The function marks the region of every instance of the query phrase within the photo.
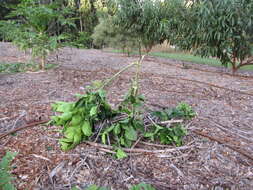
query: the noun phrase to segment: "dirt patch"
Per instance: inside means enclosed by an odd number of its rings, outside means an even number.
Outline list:
[[[193,147],[186,150],[159,155],[145,155],[131,156],[126,159],[119,161],[89,145],[83,144],[68,152],[61,152],[58,143],[59,135],[58,128],[52,127],[39,126],[18,132],[15,136],[9,136],[0,140],[0,153],[1,157],[7,150],[20,152],[14,162],[15,168],[13,172],[17,178],[15,182],[19,189],[68,189],[72,186],[77,185],[81,187],[85,187],[90,184],[110,186],[114,189],[126,189],[132,184],[144,182],[154,185],[158,190],[179,189],[235,189],[246,190],[253,189],[253,161],[224,145],[197,135],[192,131],[197,130],[205,132],[214,137],[227,140],[228,142],[236,142],[235,147],[243,149],[253,155],[253,87],[253,75],[249,72],[238,73],[248,77],[233,77],[221,68],[191,64],[191,69],[183,69],[181,62],[151,57],[147,57],[144,62],[141,75],[141,91],[146,97],[147,103],[150,107],[157,108],[161,106],[168,107],[174,106],[183,101],[194,107],[199,116],[188,125],[189,133],[185,140],[185,146]],[[25,124],[49,118],[52,113],[49,104],[57,100],[70,101],[74,100],[74,94],[83,92],[83,88],[93,80],[104,79],[110,76],[128,64],[139,59],[135,57],[127,57],[121,54],[108,53],[98,50],[85,50],[65,48],[58,52],[58,62],[55,55],[50,56],[48,61],[60,64],[57,68],[49,71],[36,73],[0,74],[0,134]],[[108,96],[111,103],[115,106],[125,93],[134,73],[130,70],[119,77],[110,87]],[[14,62],[13,58],[25,60],[30,59],[7,43],[0,43],[0,62]],[[139,143],[136,147],[154,149],[156,148]]]

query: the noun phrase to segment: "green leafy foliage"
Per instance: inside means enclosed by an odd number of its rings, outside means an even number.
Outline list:
[[[101,18],[99,19],[99,23],[94,29],[92,36],[94,43],[97,47],[110,47],[119,48],[123,50],[123,52],[128,52],[128,56],[133,50],[134,49],[139,47],[139,41],[137,37],[133,31],[125,29],[123,29],[119,26],[114,23],[115,16],[108,16],[107,17]]]
[[[168,23],[167,23],[170,29],[174,26],[172,31],[168,29],[168,38],[174,40],[170,42],[184,50],[188,50],[205,57],[211,56],[220,59],[223,65],[227,66],[227,65],[232,63],[233,71],[235,71],[242,66],[252,64],[253,62],[247,61],[248,57],[252,57],[252,49],[253,29],[252,25],[253,21],[253,2],[250,0],[222,0],[224,1],[214,0],[211,1],[205,0],[195,1],[189,6],[184,5],[182,0],[180,6],[175,7],[175,12],[174,16],[167,19]],[[171,0],[167,0],[168,4]]]
[[[108,188],[103,187],[99,187],[95,185],[91,185],[91,186],[85,189],[86,190],[108,190]]]
[[[116,157],[119,159],[122,159],[127,157],[127,154],[121,149],[117,149],[116,153]]]
[[[93,125],[98,121],[102,121],[113,116],[114,112],[110,106],[105,99],[105,92],[101,90],[94,92],[88,92],[84,95],[79,95],[79,99],[77,102],[73,103],[62,102],[58,102],[52,105],[54,111],[62,113],[61,115],[52,117],[52,121],[58,126],[63,126],[63,133],[65,137],[59,141],[63,150],[68,150],[73,148],[83,140],[86,139],[92,135],[94,130]]]
[[[14,190],[16,189],[12,183],[13,179],[11,174],[9,173],[10,169],[10,165],[12,161],[16,155],[18,153],[15,153],[7,152],[5,156],[2,159],[0,163],[0,189],[5,190]]]
[[[182,124],[176,124],[165,127],[161,126],[157,124],[154,124],[144,135],[144,137],[151,139],[152,141],[157,140],[158,140],[163,144],[174,144],[177,146],[181,146],[183,143],[183,137],[188,133]],[[187,120],[191,119],[196,116],[196,114],[193,110],[188,104],[184,103],[180,103],[177,107],[170,109],[166,109],[162,111],[158,111],[152,112],[152,115],[156,117],[161,121],[167,121],[173,119],[180,119]]]
[[[151,184],[140,183],[140,184],[132,186],[129,190],[157,190],[150,185]]]
[[[53,30],[53,26],[57,25],[67,27],[65,26],[73,27],[75,26],[71,19],[64,17],[70,14],[70,12],[67,8],[59,10],[58,4],[54,3],[48,4],[42,4],[37,1],[27,0],[22,0],[8,16],[9,20],[0,22],[0,30],[3,34],[3,36],[6,40],[10,40],[22,50],[31,49],[32,51],[32,55],[41,59],[41,69],[44,69],[47,55],[60,47],[60,43],[65,37],[64,35],[58,34]]]
[[[60,140],[61,148],[64,150],[68,150],[78,145],[81,141],[86,140],[96,134],[99,136],[102,143],[113,145],[117,147],[131,147],[133,143],[137,140],[140,135],[153,141],[157,140],[164,144],[174,144],[180,147],[183,143],[183,138],[187,133],[185,128],[180,124],[176,124],[166,127],[155,124],[145,130],[141,108],[143,101],[143,96],[133,96],[134,88],[131,89],[117,110],[113,110],[107,102],[105,98],[105,92],[101,91],[93,92],[88,92],[84,95],[79,95],[80,99],[76,102],[66,103],[68,102],[58,102],[52,105],[54,111],[62,113],[61,115],[52,117],[54,124],[60,126],[64,126],[63,130],[64,138]],[[196,114],[188,104],[182,103],[175,108],[152,112],[153,115],[161,121],[165,121],[173,119],[181,119],[188,120],[196,116]],[[98,135],[95,128],[96,123],[105,121],[106,120],[113,120],[109,124],[104,126]],[[128,155],[120,148],[116,148],[116,157],[120,159],[124,158]],[[118,116],[123,116],[119,120],[113,121]]]
[[[187,120],[191,119],[196,116],[196,114],[192,108],[192,107],[185,103],[180,103],[177,107],[170,109],[166,109],[162,111],[156,111],[152,113],[153,115],[158,117],[159,119],[163,121],[170,120],[174,118],[175,119],[183,119]]]
[[[0,63],[0,73],[14,73],[30,71],[38,71],[39,69],[38,65],[34,63]],[[53,64],[47,64],[45,67],[46,70],[49,69],[53,68],[57,65]]]
[[[138,93],[138,71],[140,68],[138,67],[136,75],[128,92],[121,103],[119,104],[118,108],[113,110],[107,100],[105,91],[102,89],[107,85],[122,72],[135,64],[131,64],[114,75],[111,79],[100,82],[99,81],[93,82],[92,86],[87,87],[87,92],[83,95],[77,95],[78,99],[76,102],[57,102],[52,105],[53,110],[62,114],[52,117],[52,122],[58,126],[64,126],[62,131],[64,136],[60,141],[61,147],[65,151],[73,148],[84,140],[90,140],[94,139],[104,144],[112,145],[116,151],[116,157],[120,159],[124,158],[128,155],[123,151],[122,147],[131,147],[138,139],[143,137],[148,138],[153,141],[158,140],[164,144],[174,144],[178,146],[182,145],[184,136],[186,135],[186,131],[182,125],[175,125],[168,127],[161,126],[153,122],[150,127],[144,126],[144,96]],[[178,118],[186,120],[190,119],[196,115],[190,106],[184,103],[180,103],[176,108],[153,112],[153,115],[161,121]]]
[[[78,32],[77,34],[71,35],[67,34],[68,36],[68,38],[66,44],[74,47],[81,48],[89,48],[91,47],[93,42],[92,43],[92,38],[90,33],[86,32]]]
[[[163,7],[163,1],[155,1],[151,0],[139,1],[131,0],[127,1],[123,0],[119,0],[118,3],[120,8],[117,11],[115,15],[114,24],[123,30],[131,32],[128,34],[132,35],[134,34],[140,43],[145,49],[148,54],[154,45],[161,43],[165,40],[165,31],[162,22],[165,16],[164,13],[166,13]]]

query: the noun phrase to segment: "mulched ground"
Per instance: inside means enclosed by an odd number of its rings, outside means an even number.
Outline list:
[[[217,189],[248,190],[253,189],[253,81],[253,72],[240,72],[236,76],[232,76],[227,69],[187,63],[187,70],[182,66],[182,62],[178,61],[151,57],[147,57],[144,61],[141,76],[141,91],[146,97],[149,108],[169,107],[174,106],[183,101],[194,107],[198,115],[194,120],[187,124],[188,132],[185,142],[186,149],[170,151],[157,154],[144,154],[134,155],[122,160],[115,160],[111,156],[95,147],[83,143],[69,152],[60,151],[58,141],[60,137],[59,128],[52,126],[38,126],[21,131],[0,140],[0,157],[4,155],[6,151],[17,151],[18,154],[13,163],[14,167],[12,171],[16,178],[15,183],[19,189],[57,189],[61,190],[69,189],[75,185],[83,188],[91,184],[109,186],[116,190],[126,189],[132,184],[143,182],[151,184],[159,190],[179,189],[192,190]],[[85,50],[65,48],[58,52],[59,60],[53,55],[49,57],[49,62],[60,64],[57,68],[45,72],[10,74],[0,74],[0,134],[32,122],[48,119],[51,114],[50,103],[56,101],[73,101],[75,94],[83,92],[84,87],[92,81],[110,77],[121,68],[138,59],[137,57],[127,57],[121,54],[110,53],[98,50]],[[115,105],[121,100],[127,89],[134,74],[133,69],[121,75],[110,87],[108,96],[111,103]],[[29,60],[29,56],[19,51],[8,43],[0,43],[0,62],[23,62]],[[154,147],[140,142],[135,147],[153,150],[162,149],[161,147]],[[196,134],[196,130],[214,139],[206,138]],[[250,156],[247,158],[243,153]]]

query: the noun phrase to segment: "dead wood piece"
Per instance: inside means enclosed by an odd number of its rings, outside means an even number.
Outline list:
[[[43,120],[45,121],[34,122],[23,126],[12,130],[7,132],[0,135],[0,139],[1,139],[9,135],[18,131],[23,130],[27,128],[37,126],[41,124],[44,124],[50,121],[51,120]]]
[[[224,87],[209,83],[195,80],[184,78],[179,77],[171,76],[166,75],[167,78],[176,79],[180,80],[185,81],[196,83],[207,85],[213,87],[220,89],[226,90],[229,91],[234,92],[245,95],[249,96],[253,96],[253,94],[251,93],[244,92],[239,90],[232,89]]]
[[[184,146],[180,147],[168,149],[160,150],[149,150],[137,148],[122,148],[123,151],[131,153],[137,153],[152,154],[156,154],[168,152],[172,152],[185,150],[191,148],[195,147],[193,146]],[[97,143],[86,141],[85,143],[89,145],[93,146],[99,149],[103,148],[101,149],[113,150],[114,148],[113,146],[105,145]]]
[[[213,141],[215,141],[226,146],[231,149],[239,153],[244,156],[253,161],[253,157],[252,154],[249,153],[245,150],[238,148],[234,147],[236,146],[231,145],[232,143],[225,140],[214,137],[211,136],[204,132],[199,131],[195,130],[196,131],[192,131],[196,134],[207,138]]]

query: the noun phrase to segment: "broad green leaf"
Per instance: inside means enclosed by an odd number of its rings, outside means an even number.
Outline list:
[[[69,128],[68,127],[64,133],[65,137],[66,135],[66,138],[70,139],[74,139],[74,137],[77,132],[76,128],[74,127],[70,127]]]
[[[89,137],[90,136],[92,135],[92,129],[91,125],[89,121],[84,121],[83,125],[82,126],[82,131],[84,135]]]
[[[71,122],[72,126],[76,126],[80,124],[82,120],[82,119],[81,115],[77,114],[79,115],[74,115],[72,118]]]
[[[63,102],[56,102],[57,106],[58,105],[56,109],[57,112],[63,112],[61,113],[66,112],[70,112],[71,111],[73,107],[73,103]]]
[[[121,149],[117,149],[116,154],[117,159],[122,159],[127,157],[127,154]]]
[[[64,121],[67,121],[71,119],[72,117],[72,113],[70,112],[66,112],[64,113],[60,116],[58,117]]]
[[[113,132],[115,136],[119,135],[121,131],[121,127],[120,124],[116,124],[114,128],[113,127]]]
[[[131,126],[125,130],[125,136],[128,140],[135,141],[137,140],[137,133],[133,127]]]
[[[106,134],[108,133],[103,133],[102,136],[102,143],[105,144],[106,144]]]
[[[99,107],[95,106],[91,108],[90,113],[90,117],[95,116],[97,114],[97,110],[98,108]]]
[[[82,134],[76,133],[74,136],[74,142],[73,140],[74,144],[79,144],[81,142],[82,138]]]
[[[71,144],[61,141],[60,140],[61,148],[64,152],[65,151],[69,150],[71,148]]]

